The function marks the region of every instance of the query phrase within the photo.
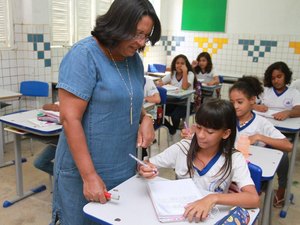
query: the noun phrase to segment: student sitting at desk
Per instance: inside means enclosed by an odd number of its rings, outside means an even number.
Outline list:
[[[278,112],[273,115],[274,119],[279,120],[284,120],[288,118],[296,117],[300,117],[300,95],[299,91],[293,88],[286,86],[291,83],[292,77],[292,72],[289,68],[286,63],[282,62],[275,62],[266,69],[264,76],[264,92],[259,98],[262,102],[258,105],[254,105],[253,108],[258,111],[263,112],[267,112],[269,108]]]
[[[55,157],[56,147],[58,140],[58,136],[57,136],[44,148],[40,154],[34,161],[34,166],[39,169],[53,176],[53,168],[54,164],[53,161]],[[47,110],[59,112],[59,102],[57,102],[53,104],[45,104],[42,108],[45,110]]]
[[[201,83],[204,83],[209,86],[214,85],[216,85],[220,83],[219,76],[214,73],[212,61],[210,54],[207,52],[201,52],[197,57],[197,59],[192,61],[192,66],[194,71],[196,75],[197,80],[201,80]]]
[[[152,173],[157,167],[174,168],[178,179],[182,179],[191,177],[199,189],[203,189],[213,193],[201,199],[191,203],[186,206],[184,216],[190,221],[195,220],[196,222],[206,219],[210,211],[215,204],[238,206],[249,208],[255,208],[259,206],[259,198],[252,180],[250,174],[247,163],[242,154],[234,150],[234,143],[236,136],[236,117],[234,107],[229,101],[218,99],[211,99],[202,104],[196,114],[195,119],[196,120],[195,131],[192,141],[184,139],[168,148],[161,153],[149,159],[148,163],[149,167],[139,166],[138,170],[143,177],[150,178],[157,176],[157,173]],[[241,191],[240,193],[228,193],[229,186],[232,181],[236,182]]]
[[[256,77],[246,76],[241,78],[230,88],[229,93],[230,100],[233,104],[235,108],[238,120],[237,127],[237,140],[242,134],[249,136],[250,144],[264,146],[268,146],[275,149],[282,150],[284,153],[277,170],[278,180],[278,189],[274,198],[274,207],[283,207],[285,191],[287,184],[287,180],[289,165],[288,151],[289,153],[292,149],[292,144],[280,131],[276,129],[272,123],[265,118],[252,112],[252,108],[256,101],[256,96],[262,93],[263,89],[260,82]]]
[[[161,100],[159,92],[153,80],[149,78],[145,77],[144,94],[144,101],[146,102],[158,104],[162,101]],[[156,118],[157,112],[157,107],[153,107],[155,108],[147,113],[149,113],[154,117],[152,118]],[[148,155],[147,152],[147,148],[142,148],[142,158],[146,157]]]
[[[157,85],[162,86],[168,84],[175,86],[179,88],[179,90],[193,90],[194,81],[195,77],[191,66],[186,56],[181,54],[176,56],[173,60],[171,64],[171,74],[168,74],[160,80],[156,82]],[[186,117],[186,105],[178,104],[178,102],[173,102],[175,103],[168,102],[166,109],[166,115],[171,117],[173,126],[165,118],[165,124],[168,128],[171,135],[174,135],[180,124],[180,119]]]

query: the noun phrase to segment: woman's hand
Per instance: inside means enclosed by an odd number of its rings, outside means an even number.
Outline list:
[[[162,79],[160,79],[156,81],[155,84],[160,87],[164,85]]]
[[[216,201],[215,195],[207,195],[207,196],[201,199],[194,202],[188,204],[185,208],[185,210],[184,217],[188,219],[189,222],[192,222],[194,220],[196,222],[204,221],[209,215],[209,214],[214,206]]]
[[[153,141],[155,138],[155,133],[153,125],[153,120],[148,116],[144,115],[138,131],[138,135],[137,146],[140,147],[146,148],[151,145]]]
[[[95,174],[90,175],[85,179],[83,181],[83,193],[87,201],[94,202],[99,202],[103,204],[107,202],[107,200],[103,193],[107,191],[105,184],[101,178],[97,173],[93,173]]]
[[[156,166],[149,162],[145,162],[148,166],[139,165],[138,170],[139,174],[143,177],[149,179],[151,179],[157,176],[158,174],[158,168],[157,170]]]
[[[184,76],[187,76],[188,72],[188,69],[186,65],[182,65],[181,68],[182,72]]]

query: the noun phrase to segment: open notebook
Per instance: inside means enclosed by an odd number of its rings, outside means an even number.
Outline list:
[[[175,86],[169,84],[161,86],[166,89],[168,91],[172,91],[179,90],[179,88]]]
[[[186,219],[183,216],[185,209],[184,207],[188,204],[202,198],[204,195],[200,193],[199,189],[197,188],[192,179],[183,179],[179,180],[148,181],[148,191],[150,196],[158,218],[159,222],[169,222],[182,221]]]

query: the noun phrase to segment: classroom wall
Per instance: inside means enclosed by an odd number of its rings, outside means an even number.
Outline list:
[[[51,67],[50,32],[48,9],[48,0],[11,0],[13,16],[13,32],[14,42],[12,47],[8,49],[4,49],[0,50],[0,89],[10,90],[18,92],[20,82],[27,80],[37,80],[51,82],[52,78]],[[13,105],[2,109],[1,110],[1,115],[22,109],[31,109],[36,108],[36,98],[26,98],[26,101],[21,101],[21,106],[18,101],[7,102]],[[51,97],[47,98],[42,98],[38,99],[40,107],[47,102],[51,102]],[[7,142],[12,140],[12,136],[5,135],[5,141]]]
[[[251,1],[245,0],[227,0],[226,32],[215,32],[185,31],[181,31],[182,0],[165,0],[161,2],[161,17],[164,33],[161,39],[162,41],[163,51],[155,53],[159,55],[167,53],[166,61],[169,66],[172,60],[176,55],[181,53],[186,55],[191,60],[195,59],[200,52],[207,51],[211,53],[215,69],[220,75],[228,75],[240,77],[244,74],[262,76],[267,66],[276,61],[285,61],[294,72],[293,79],[300,78],[300,23],[298,13],[300,10],[300,1],[296,0],[289,0],[285,1],[277,0],[267,0],[263,1],[255,0]],[[198,12],[201,13],[201,8]]]

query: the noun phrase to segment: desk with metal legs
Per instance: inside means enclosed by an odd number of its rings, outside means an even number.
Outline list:
[[[149,195],[147,192],[147,180],[138,176],[133,176],[133,177],[114,188],[120,196],[120,200],[118,201],[111,200],[110,202],[103,204],[92,202],[84,206],[83,210],[86,216],[92,220],[100,224],[111,225],[111,224],[118,225],[161,225],[157,217]],[[231,207],[227,206],[218,206],[219,212],[218,214],[200,223],[202,225],[214,224],[228,213]],[[254,224],[259,213],[259,209],[250,209],[248,211],[250,215],[250,220],[249,224]],[[187,221],[183,221],[181,222],[173,222],[167,224],[178,225],[185,225],[192,224]],[[154,179],[164,179],[162,178],[158,177]]]
[[[38,110],[32,110],[24,112],[12,114],[0,117],[0,122],[4,123],[10,126],[9,128],[6,128],[6,130],[13,133],[14,137],[15,167],[16,165],[16,188],[17,196],[11,200],[8,200],[3,203],[3,207],[8,207],[17,202],[34,194],[42,191],[47,188],[43,185],[33,188],[29,192],[24,192],[23,187],[23,178],[21,158],[21,136],[25,134],[29,134],[34,135],[41,137],[53,136],[57,135],[61,132],[62,126],[56,124],[52,124],[48,126],[41,127],[29,121],[31,119],[36,117]]]
[[[167,91],[167,95],[168,99],[171,98],[173,98],[181,100],[186,99],[186,117],[185,122],[186,122],[188,126],[189,124],[190,108],[193,92],[194,94],[195,90],[177,90],[173,91]]]
[[[291,153],[289,169],[288,176],[288,181],[285,195],[285,199],[284,206],[280,213],[280,217],[285,218],[290,204],[293,198],[291,193],[292,179],[294,169],[295,165],[296,156],[300,130],[300,119],[299,117],[297,118],[289,118],[283,121],[279,121],[271,118],[266,118],[271,121],[274,126],[279,130],[284,133],[290,133],[294,135],[293,145],[293,149]]]
[[[3,167],[8,166],[14,164],[14,161],[5,162],[4,159],[4,140],[3,127],[1,122],[0,125],[0,168]],[[2,90],[4,89],[0,90],[0,101],[10,101],[19,99],[22,95],[21,93],[9,91],[7,90]]]
[[[258,166],[262,169],[262,176],[261,180],[267,182],[267,188],[265,192],[264,204],[263,206],[262,215],[262,219],[261,224],[264,225],[270,225],[271,223],[272,211],[271,204],[272,206],[273,186],[274,176],[276,172],[278,166],[281,160],[283,153],[281,151],[273,149],[251,145],[249,151],[251,155],[249,157],[249,161],[253,164],[257,165]]]

